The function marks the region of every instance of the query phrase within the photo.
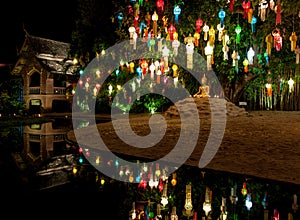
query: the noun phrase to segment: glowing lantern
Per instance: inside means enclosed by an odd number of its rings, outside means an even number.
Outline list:
[[[163,186],[163,191],[161,199],[161,203],[163,206],[164,207],[168,204],[167,189],[167,181]]]
[[[163,184],[161,178],[159,181],[158,188],[160,192],[163,191]]]
[[[178,54],[178,49],[180,45],[180,41],[178,41],[177,39],[172,42],[172,47],[174,50],[174,56],[176,57]]]
[[[265,192],[264,197],[262,203],[262,204],[265,210],[267,207],[267,192]]]
[[[277,51],[280,51],[282,47],[282,38],[280,34],[280,30],[277,28],[275,28],[272,32],[272,34],[274,38],[273,44],[274,46]]]
[[[138,37],[136,32],[134,32],[133,37],[133,49],[136,50],[136,43],[137,37]]]
[[[194,37],[195,41],[194,39],[195,43],[195,46],[198,47],[199,45],[200,33],[199,32],[195,32],[194,35]]]
[[[191,184],[187,184],[186,187],[186,196],[184,208],[185,208],[184,215],[187,216],[192,216],[193,214],[193,210],[192,212],[193,208],[192,201],[191,192],[192,194],[191,188]]]
[[[203,22],[201,18],[198,18],[196,21],[196,32],[200,33],[201,32],[201,28],[203,24]]]
[[[222,29],[224,25],[224,19],[226,14],[224,10],[222,9],[224,8],[221,8],[218,14],[218,17],[220,18],[220,22]]]
[[[267,96],[270,97],[272,96],[272,84],[268,83],[266,85],[267,92]]]
[[[137,30],[138,28],[139,16],[137,13],[134,17],[134,26]]]
[[[149,68],[150,72],[150,78],[153,79],[154,79],[154,75],[155,67],[154,63],[152,62]]]
[[[158,16],[155,10],[152,16],[153,24],[153,33],[155,37],[157,34],[157,24]]]
[[[175,186],[177,183],[176,177],[176,173],[174,173],[172,174],[172,178],[171,182],[172,186]]]
[[[275,5],[276,20],[276,25],[281,24],[281,14],[282,12],[281,5],[280,1],[278,1],[276,7]]]
[[[240,41],[241,35],[240,37],[241,30],[242,30],[240,25],[238,24],[235,29],[236,35],[236,44],[239,44],[240,42]]]
[[[135,202],[133,202],[132,205],[132,209],[131,213],[132,211],[131,215],[131,219],[136,219],[136,215],[135,206]]]
[[[161,173],[160,168],[158,162],[156,165],[155,175],[158,177],[159,177]]]
[[[271,51],[273,43],[273,39],[271,34],[268,34],[265,39],[265,41],[267,45],[267,53],[269,57],[271,55]]]
[[[300,49],[298,44],[295,49],[296,59],[295,63],[296,61],[296,64],[299,64],[299,57]]]
[[[250,23],[251,25],[253,14],[253,9],[251,8],[249,8],[247,15],[248,19],[248,23]]]
[[[246,206],[248,211],[250,211],[250,210],[252,207],[251,195],[249,194],[248,194],[245,202],[245,206]]]
[[[250,8],[251,4],[251,3],[249,0],[246,4],[246,1],[244,0],[242,4],[242,6],[244,10],[244,19],[247,19],[248,17],[248,12]]]
[[[123,18],[124,17],[122,12],[119,12],[118,16],[117,19],[118,17],[119,28],[123,27],[122,26],[122,22]]]
[[[176,208],[175,205],[172,209],[171,216],[170,215],[170,220],[178,220],[178,217],[176,213]]]
[[[173,73],[173,77],[178,77],[178,71],[177,73],[178,67],[176,64],[173,64],[172,67]]]
[[[174,37],[173,35],[176,31],[176,29],[174,25],[172,23],[168,29],[168,33],[170,37],[170,41],[173,41]]]
[[[220,24],[217,25],[218,35],[218,41],[222,41],[224,26],[225,28],[224,24],[223,26]]]
[[[288,82],[289,88],[289,93],[293,92],[294,90],[294,81],[291,77]]]
[[[164,0],[157,0],[156,4],[159,16],[162,16],[164,8]]]
[[[249,61],[245,58],[243,62],[244,68],[244,72],[247,73],[248,71],[248,69]]]
[[[111,86],[110,84],[108,88],[109,90],[109,95],[111,95],[113,90],[112,84]]]
[[[232,204],[236,204],[237,199],[236,192],[236,188],[234,187],[231,188],[231,192],[230,199]]]
[[[253,16],[252,15],[251,26],[252,33],[256,32],[256,28],[257,18]]]
[[[291,42],[291,51],[295,51],[296,47],[297,38],[298,38],[296,34],[296,32],[292,32],[292,33],[289,39]]]
[[[187,61],[187,68],[192,69],[193,67],[193,58],[194,48],[194,44],[192,43],[187,43],[186,45]]]
[[[266,0],[261,0],[260,4],[259,2],[259,7],[260,17],[261,21],[265,21],[266,17],[266,14],[268,6],[268,1]]]
[[[274,209],[273,219],[275,220],[279,220],[280,219],[279,212],[277,209]]]
[[[203,209],[205,213],[206,216],[208,216],[209,212],[212,210],[211,205],[211,192],[209,188],[207,187],[206,186],[205,201],[203,204]]]
[[[229,48],[227,45],[225,45],[222,47],[223,55],[223,60],[228,60],[228,56]]]
[[[233,12],[234,8],[234,1],[236,0],[229,0],[229,11],[232,12]]]
[[[169,50],[166,45],[163,47],[162,53],[164,60],[165,71],[168,71],[168,64]]]
[[[244,196],[247,195],[248,192],[246,186],[246,182],[244,182],[243,185],[241,192],[243,196],[244,194]]]
[[[212,60],[213,50],[213,46],[210,45],[208,41],[206,48],[205,46],[205,54],[207,57],[207,70],[212,70]]]
[[[214,26],[211,26],[209,30],[209,42],[210,46],[213,46],[215,41],[215,31]]]
[[[255,54],[255,52],[252,47],[250,47],[247,53],[247,57],[250,65],[254,64],[253,63],[253,58]]]
[[[130,62],[129,66],[130,68],[130,72],[133,73],[134,73],[134,66],[135,66],[134,62]]]
[[[139,28],[140,36],[142,39],[144,36],[144,30],[147,26],[145,22],[143,20],[140,24]]]
[[[144,59],[141,63],[142,72],[143,76],[145,76],[147,72],[148,64],[146,59]]]
[[[178,85],[178,74],[177,69],[178,71],[178,66],[175,64],[173,64],[172,66],[174,81],[174,85],[176,89]]]
[[[175,21],[177,25],[178,23],[179,16],[181,12],[181,7],[180,9],[179,5],[175,5],[173,12],[175,16]]]
[[[98,165],[99,165],[101,161],[100,160],[100,156],[97,156],[96,159],[95,163]]]
[[[75,167],[74,166],[72,171],[74,175],[78,172],[78,169]]]
[[[93,95],[96,96],[97,96],[97,91],[98,91],[96,87],[94,87],[93,91]]]
[[[207,41],[208,35],[209,27],[206,23],[203,28],[204,34],[204,40]]]
[[[221,212],[220,216],[220,220],[226,220],[227,218],[227,213],[226,202],[226,198],[222,197],[222,203],[220,207]]]
[[[295,193],[293,196],[293,201],[292,208],[294,212],[295,214],[298,209],[297,199],[297,195]]]

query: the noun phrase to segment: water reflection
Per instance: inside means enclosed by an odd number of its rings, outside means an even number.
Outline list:
[[[110,210],[113,219],[128,219],[134,201],[136,214],[145,213],[151,209],[153,214],[157,215],[157,205],[161,205],[162,196],[164,192],[164,186],[168,185],[165,191],[169,202],[161,210],[163,215],[171,215],[173,209],[176,205],[178,215],[185,219],[182,213],[186,209],[187,193],[186,185],[190,183],[192,187],[191,201],[194,213],[198,213],[198,220],[205,216],[203,209],[204,202],[209,203],[212,210],[212,219],[217,219],[222,213],[220,207],[226,206],[228,214],[228,219],[236,219],[236,215],[241,219],[263,219],[266,212],[271,218],[274,210],[280,211],[281,215],[280,219],[286,219],[290,213],[295,219],[299,219],[299,211],[292,210],[293,196],[300,194],[299,186],[289,184],[277,183],[273,181],[257,179],[252,177],[201,169],[194,167],[181,167],[173,174],[168,173],[168,168],[156,163],[146,165],[142,159],[130,160],[137,165],[131,166],[117,159],[123,156],[118,154],[117,157],[108,157],[106,153],[88,147],[80,148],[66,139],[66,135],[74,126],[70,119],[56,119],[51,122],[40,124],[33,124],[24,126],[8,128],[1,131],[1,149],[0,160],[7,160],[8,156],[13,156],[9,170],[4,167],[0,166],[5,182],[14,175],[16,177],[5,185],[1,180],[1,188],[7,190],[17,189],[24,192],[40,191],[87,192],[96,192],[100,194],[100,198],[106,198],[114,201],[114,206],[105,200],[98,201],[103,210]],[[108,170],[117,179],[121,179],[125,182],[117,181],[97,171],[97,166]],[[88,119],[82,123],[75,124],[75,130],[90,125]],[[251,199],[252,208],[247,209],[246,204],[247,198]],[[206,196],[206,191],[209,187],[212,196]],[[17,172],[13,167],[17,165]]]

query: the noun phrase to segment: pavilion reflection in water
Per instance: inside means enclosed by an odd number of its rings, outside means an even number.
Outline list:
[[[68,183],[72,174],[72,168],[76,162],[75,149],[71,149],[69,145],[66,144],[65,137],[68,128],[64,126],[59,126],[54,122],[48,122],[48,123],[25,125],[23,129],[23,146],[22,157],[27,165],[29,167],[36,172],[35,178],[32,180],[37,189],[43,189],[59,185]]]

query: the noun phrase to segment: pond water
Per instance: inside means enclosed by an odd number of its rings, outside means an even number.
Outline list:
[[[4,128],[1,129],[0,170],[2,177],[0,183],[0,188],[3,193],[9,191],[21,194],[29,194],[39,192],[47,192],[74,193],[83,192],[88,195],[97,195],[107,199],[99,201],[99,206],[103,210],[110,210],[112,219],[128,219],[134,201],[137,214],[145,213],[139,219],[146,219],[145,214],[151,209],[153,213],[157,214],[157,206],[160,202],[162,191],[159,187],[163,187],[162,181],[156,179],[157,185],[153,187],[146,185],[121,181],[119,177],[115,179],[101,173],[90,160],[86,160],[86,157],[95,152],[82,152],[80,147],[66,140],[66,134],[72,129],[77,129],[90,125],[89,120],[81,120],[73,125],[71,119],[61,118],[56,118],[51,122]],[[172,207],[177,207],[179,219],[188,219],[183,213],[186,197],[186,187],[189,182],[192,186],[192,201],[194,212],[198,213],[194,219],[201,219],[205,214],[202,207],[206,199],[206,191],[209,186],[211,193],[211,219],[219,219],[221,212],[221,206],[225,204],[229,219],[264,219],[267,212],[269,220],[275,216],[277,211],[281,214],[280,219],[299,219],[299,213],[298,209],[293,210],[294,195],[300,195],[300,186],[243,176],[234,174],[183,166],[176,170],[176,175],[165,176],[164,182],[169,184],[167,190],[169,201],[168,205],[162,209],[162,215],[171,216]],[[99,158],[95,157],[93,161],[99,160],[98,165],[110,170],[117,176],[128,178],[133,174],[134,169],[138,168],[139,178],[149,178],[149,171],[156,172],[157,165],[148,168],[141,166],[133,168],[121,163],[113,158],[107,158],[104,153],[99,152]],[[249,211],[245,206],[248,194],[251,195],[252,206]],[[232,196],[233,189],[237,199],[233,203]],[[142,161],[135,159],[134,163],[141,165]],[[246,195],[241,193],[246,185]],[[137,181],[138,176],[134,174],[133,178]],[[171,181],[176,177],[177,184]],[[113,201],[113,207],[107,201]],[[165,170],[160,169],[161,176]],[[141,172],[139,167],[144,167]],[[99,124],[103,121],[95,121]],[[221,201],[225,197],[225,203]]]

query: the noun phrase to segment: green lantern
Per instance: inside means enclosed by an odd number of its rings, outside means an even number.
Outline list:
[[[240,42],[240,38],[241,38],[240,34],[242,29],[241,28],[239,24],[238,24],[235,29],[236,35],[236,44],[239,44]]]

